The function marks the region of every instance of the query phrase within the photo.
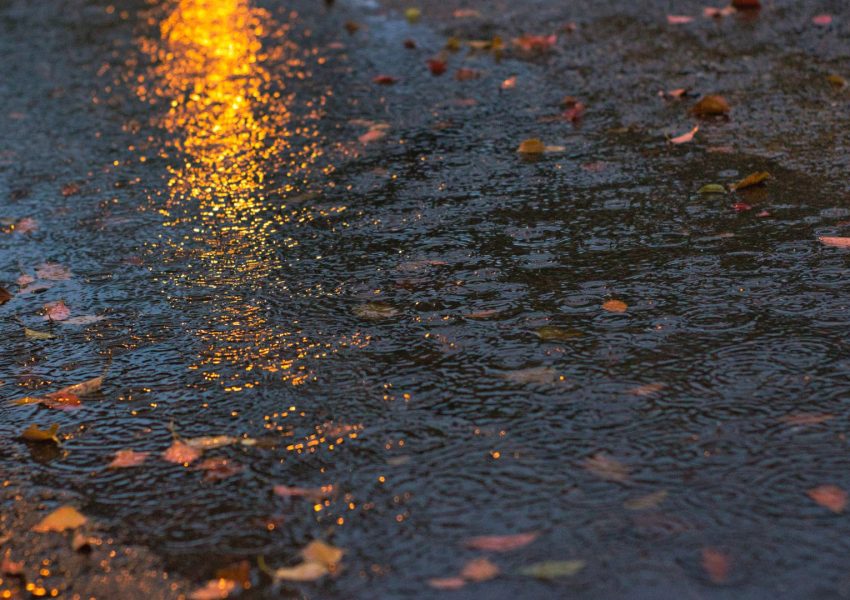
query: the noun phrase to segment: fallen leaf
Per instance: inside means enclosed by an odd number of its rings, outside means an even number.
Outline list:
[[[717,95],[707,95],[702,98],[691,108],[691,112],[698,117],[705,117],[725,115],[730,112],[730,106],[723,96]]]
[[[55,532],[62,532],[69,529],[75,529],[83,525],[87,522],[87,518],[70,505],[66,505],[57,509],[48,515],[37,524],[32,527],[32,531],[40,533]]]
[[[453,17],[458,19],[465,18],[473,18],[481,16],[479,11],[474,9],[457,9],[453,11]]]
[[[191,447],[202,451],[224,447],[234,444],[240,441],[239,438],[225,435],[219,435],[217,436],[204,436],[193,438],[184,439],[183,442],[187,445]]]
[[[847,84],[847,80],[840,75],[836,74],[831,74],[827,76],[827,81],[832,85],[838,88],[844,88]]]
[[[492,318],[498,316],[503,311],[496,309],[490,309],[488,310],[483,310],[470,313],[463,315],[464,317],[475,320],[484,320]]]
[[[105,320],[108,317],[100,315],[80,315],[82,316],[72,317],[64,320],[62,325],[69,325],[74,326],[87,325]]]
[[[828,509],[837,514],[841,513],[845,510],[847,503],[847,492],[835,485],[822,485],[808,490],[807,495],[819,505]]]
[[[845,248],[850,247],[850,237],[821,236],[819,236],[818,239],[821,243],[827,246]]]
[[[681,144],[686,143],[692,141],[694,137],[699,130],[699,126],[695,126],[692,130],[684,134],[674,137],[669,140],[671,144]]]
[[[109,463],[108,468],[126,468],[138,466],[144,463],[150,453],[148,452],[137,452],[131,449],[123,449],[116,452],[113,460]]]
[[[5,575],[15,577],[23,575],[24,561],[12,561],[10,555],[10,551],[7,550],[0,564],[0,572]]]
[[[770,172],[763,171],[752,173],[738,182],[729,187],[734,191],[736,191],[762,184],[771,177],[769,173]]]
[[[557,42],[557,34],[552,34],[548,36],[524,35],[513,39],[513,44],[527,52],[545,52],[551,49]]]
[[[390,85],[395,84],[398,80],[397,78],[392,76],[386,75],[378,75],[373,78],[373,82],[380,85]]]
[[[355,306],[352,312],[358,317],[371,320],[378,320],[390,318],[398,315],[399,311],[388,304],[381,302],[370,302],[361,305]]]
[[[417,47],[415,40],[409,38],[404,40],[403,44],[406,49],[416,49]]]
[[[344,26],[348,33],[351,35],[355,34],[361,27],[359,23],[350,20],[345,22]]]
[[[657,507],[659,505],[668,497],[669,493],[665,490],[662,490],[655,492],[629,500],[624,503],[624,507],[630,510],[644,510]]]
[[[208,581],[205,585],[192,591],[189,595],[189,600],[223,600],[229,597],[231,593],[236,587],[236,582],[228,579],[221,578]]]
[[[626,303],[619,300],[613,299],[607,301],[602,304],[602,309],[609,312],[620,313],[625,313],[628,307]]]
[[[457,52],[461,49],[461,44],[460,40],[456,37],[449,37],[446,42],[445,48],[452,52]]]
[[[563,116],[565,119],[574,123],[578,122],[583,116],[586,110],[586,105],[580,102],[576,102],[575,104],[566,110],[563,114]]]
[[[80,191],[80,186],[73,182],[64,185],[61,189],[61,194],[65,197],[67,197],[78,194]]]
[[[445,61],[438,59],[428,59],[427,62],[428,67],[432,75],[439,76],[446,72],[447,67],[447,63]]]
[[[496,536],[480,536],[469,538],[464,541],[464,545],[469,548],[485,551],[500,552],[505,552],[515,550],[528,545],[537,539],[540,533],[534,532]]]
[[[8,292],[5,288],[1,287],[0,288],[0,305],[4,304],[10,300],[12,299],[12,294]]]
[[[586,563],[582,560],[566,560],[564,561],[547,561],[534,564],[524,567],[519,571],[523,575],[533,577],[540,579],[554,579],[562,577],[570,577],[575,575],[584,569]]]
[[[541,140],[536,138],[530,138],[530,139],[523,140],[516,151],[522,154],[542,154],[545,150],[545,146]]]
[[[477,79],[481,77],[481,72],[477,70],[468,68],[461,68],[456,71],[454,76],[455,80],[460,81],[465,81]]]
[[[726,194],[726,189],[723,185],[719,184],[706,184],[701,187],[698,191],[699,194]]]
[[[71,311],[63,301],[59,299],[59,301],[52,302],[44,305],[45,315],[44,320],[61,321],[68,319],[70,316]]]
[[[515,89],[517,82],[517,76],[512,76],[502,81],[500,85],[500,89],[504,90]]]
[[[568,341],[582,336],[581,332],[574,330],[566,329],[556,326],[546,325],[535,330],[535,334],[543,341]]]
[[[19,220],[14,226],[14,231],[23,234],[29,233],[35,231],[39,228],[38,222],[34,219],[27,217]]]
[[[167,450],[162,453],[162,458],[167,461],[173,463],[187,465],[193,462],[201,456],[202,452],[180,440],[175,440],[171,446]]]
[[[328,574],[328,569],[322,564],[315,562],[304,562],[292,567],[285,567],[275,570],[273,574],[276,579],[291,581],[314,581]]]
[[[672,25],[676,25],[687,24],[693,22],[694,18],[690,16],[678,15],[667,15],[666,19],[668,24]]]
[[[826,422],[834,418],[834,415],[826,413],[797,413],[784,416],[779,419],[779,421],[791,425],[799,426],[806,425],[814,425]]]
[[[500,574],[500,568],[496,565],[486,558],[478,558],[470,561],[465,565],[460,575],[468,581],[479,582],[487,581],[496,577]]]
[[[629,392],[635,395],[640,396],[646,396],[651,395],[660,391],[664,389],[666,385],[662,383],[652,383],[646,384],[630,389]]]
[[[301,550],[301,554],[305,561],[318,563],[324,566],[328,571],[332,571],[336,569],[344,554],[344,550],[328,544],[320,540],[314,540]]]
[[[55,392],[45,394],[44,398],[57,398],[68,395],[83,396],[91,394],[101,389],[104,379],[102,375],[76,384],[70,385]]]
[[[49,408],[56,409],[72,409],[81,406],[81,401],[78,395],[68,392],[55,392],[50,395],[41,398],[41,404]]]
[[[37,442],[49,442],[59,444],[59,440],[57,436],[59,426],[56,424],[51,425],[47,430],[43,430],[32,423],[29,427],[22,432],[21,438],[28,441]]]
[[[727,581],[731,565],[731,560],[728,555],[714,548],[704,548],[702,551],[702,566],[711,581],[716,584],[721,584]]]
[[[24,332],[26,337],[30,339],[40,340],[44,340],[51,339],[55,338],[56,336],[48,332],[39,331],[24,327]]]
[[[282,497],[303,497],[315,500],[320,500],[329,496],[333,490],[333,486],[324,486],[320,488],[309,488],[291,487],[283,485],[276,485],[272,488],[275,494]]]
[[[27,274],[22,274],[17,278],[16,282],[20,287],[24,287],[36,281],[35,278]]]
[[[428,580],[428,585],[434,589],[445,590],[456,590],[462,588],[467,584],[466,580],[460,577],[452,577],[450,578],[433,578]]]
[[[827,26],[831,24],[833,19],[832,15],[828,14],[818,14],[812,18],[813,24],[820,26]]]
[[[557,371],[549,367],[531,367],[533,368],[519,369],[503,373],[502,377],[512,382],[523,385],[527,384],[550,385],[558,382],[565,381],[566,378]]]
[[[247,590],[251,585],[251,564],[248,560],[243,560],[219,569],[215,572],[216,577],[220,579],[225,579],[233,581]]]
[[[593,456],[586,459],[583,463],[584,468],[601,479],[623,483],[629,480],[630,469],[627,466],[615,459],[603,453],[598,453]]]
[[[659,94],[661,96],[674,99],[679,99],[683,97],[687,94],[687,88],[677,88],[672,90],[664,91],[660,91]]]
[[[57,263],[44,262],[36,268],[36,275],[39,279],[59,281],[62,280],[67,280],[71,278],[71,273],[67,268]]]
[[[196,469],[205,471],[204,479],[208,481],[217,481],[222,480],[239,473],[243,470],[242,466],[231,459],[220,457],[206,459],[202,461],[195,466]]]
[[[406,20],[411,23],[415,23],[419,21],[421,17],[421,10],[416,7],[410,7],[405,10],[404,13]]]

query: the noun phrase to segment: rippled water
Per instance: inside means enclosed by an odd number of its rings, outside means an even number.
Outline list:
[[[397,14],[344,2],[330,10],[317,2],[174,0],[166,2],[3,4],[5,81],[0,184],[3,194],[2,276],[8,284],[46,260],[67,265],[74,275],[37,294],[22,294],[3,307],[2,398],[12,399],[109,372],[104,391],[73,412],[34,406],[1,406],[2,460],[11,477],[75,492],[85,513],[162,555],[176,572],[200,582],[231,561],[263,555],[270,565],[291,564],[306,543],[319,537],[347,550],[341,575],[316,584],[275,587],[258,575],[250,597],[434,597],[428,578],[453,576],[476,553],[461,544],[472,535],[540,532],[533,545],[493,557],[505,575],[452,593],[479,598],[846,597],[848,520],[813,503],[806,492],[817,485],[850,486],[847,447],[847,251],[821,246],[816,236],[847,233],[846,92],[829,88],[823,77],[847,69],[846,9],[832,4],[837,25],[824,32],[807,24],[814,8],[781,1],[762,15],[672,29],[663,25],[666,3],[537,3],[526,17],[493,11],[471,24],[407,23]],[[448,62],[482,70],[480,79],[433,78],[422,65],[453,34],[475,39],[533,31],[568,21],[579,24],[551,57],[452,55]],[[160,454],[172,441],[172,430],[184,437],[224,434],[259,440],[207,453],[231,458],[245,469],[221,482],[152,457],[141,469],[105,470],[113,452],[126,447]],[[671,147],[665,139],[691,128],[684,106],[659,99],[657,91],[676,87],[724,93],[734,105],[733,120],[705,123],[695,143]],[[546,583],[515,574],[522,566],[550,559],[583,559],[587,567],[575,577]],[[45,453],[14,438],[30,422],[60,424],[67,438],[58,451]],[[758,169],[774,175],[766,188],[720,197],[695,193],[704,183],[731,183]],[[84,327],[44,323],[36,313],[45,302],[64,299],[75,315],[98,314],[107,319]],[[535,135],[567,149],[532,161],[516,156],[518,141]],[[706,548],[728,555],[732,569],[722,586],[712,582],[701,563]],[[274,496],[275,485],[335,488],[326,502]],[[579,96],[590,108],[579,126],[555,118],[564,94]],[[614,482],[588,466],[601,456],[625,465],[629,473]],[[24,339],[19,323],[58,333],[49,343]],[[11,224],[26,216],[39,220],[39,230],[21,235]],[[666,491],[658,506],[636,509],[635,498]],[[387,319],[363,318],[366,303],[382,303]],[[536,333],[542,326],[562,327],[562,340],[543,340]],[[393,87],[372,84],[378,73],[401,78]],[[623,314],[601,308],[611,298],[628,304]],[[517,89],[500,91],[499,82],[517,75]],[[358,139],[371,129],[386,136],[366,144]],[[64,197],[59,189],[73,180],[81,192]],[[702,5],[685,3],[675,9],[698,15]],[[343,25],[352,18],[363,26],[350,36]]]

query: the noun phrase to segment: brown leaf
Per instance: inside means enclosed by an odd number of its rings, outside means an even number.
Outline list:
[[[725,115],[730,112],[730,106],[726,100],[721,95],[707,95],[702,98],[691,108],[691,112],[696,116],[701,117],[705,117]]]
[[[70,529],[75,529],[81,526],[87,522],[87,518],[70,505],[66,505],[57,509],[48,515],[41,521],[32,528],[32,531],[40,533],[53,532],[61,532]]]
[[[542,154],[545,150],[545,146],[541,140],[536,138],[530,138],[522,141],[517,150],[518,153],[525,154]]]
[[[456,81],[466,81],[481,78],[481,72],[473,69],[467,68],[461,68],[456,71],[455,76]]]
[[[770,174],[764,170],[760,172],[755,172],[729,187],[734,191],[735,191],[751,187],[756,185],[763,184],[766,180],[770,178]]]
[[[727,581],[731,565],[731,560],[728,555],[714,548],[704,548],[702,551],[702,566],[711,581],[716,584],[721,584]]]
[[[619,313],[625,313],[628,307],[626,303],[619,300],[613,299],[605,302],[602,305],[603,310],[610,312]]]
[[[175,440],[171,446],[162,454],[162,458],[167,461],[173,463],[187,465],[193,462],[201,456],[202,452],[179,440]]]
[[[845,510],[847,503],[847,493],[839,487],[834,485],[822,485],[809,490],[806,494],[818,504],[828,509],[837,514],[841,513]]]
[[[21,438],[28,441],[37,442],[50,442],[58,444],[59,440],[57,434],[59,427],[57,424],[53,424],[47,430],[43,430],[32,424],[21,433]]]
[[[447,69],[447,65],[444,60],[436,59],[428,59],[427,62],[428,67],[432,75],[439,76],[443,74]]]
[[[125,468],[138,466],[144,463],[150,453],[148,452],[137,452],[131,449],[124,449],[116,452],[114,457],[108,466],[108,468]]]
[[[465,565],[460,575],[468,581],[479,582],[486,581],[494,578],[500,574],[500,568],[496,565],[486,558],[478,558],[470,561]]]
[[[0,288],[0,305],[2,305],[12,299],[12,295],[5,288],[1,287]]]
[[[521,548],[535,541],[540,534],[536,532],[530,532],[518,534],[495,536],[480,536],[469,538],[464,542],[464,546],[474,549],[486,551],[501,552],[506,552]]]
[[[64,197],[74,196],[80,192],[80,186],[76,183],[72,182],[67,184],[66,184],[61,188],[61,192]]]
[[[583,464],[584,468],[595,475],[606,480],[620,482],[626,482],[629,478],[630,470],[627,466],[613,458],[603,453],[598,453],[593,456],[585,460]]]
[[[386,75],[378,75],[373,78],[373,82],[380,85],[390,85],[395,84],[398,80],[397,78],[392,76]]]

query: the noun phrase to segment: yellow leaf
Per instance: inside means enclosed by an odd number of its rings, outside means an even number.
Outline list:
[[[732,185],[731,188],[734,191],[758,185],[770,178],[770,174],[764,170],[760,172],[756,172],[749,175],[740,181]]]
[[[328,570],[323,564],[316,562],[304,562],[292,567],[286,567],[277,569],[274,573],[274,578],[290,581],[314,581],[328,574]]]
[[[318,562],[329,570],[333,570],[340,561],[344,553],[344,550],[330,545],[318,540],[314,540],[300,551],[306,562]]]
[[[24,327],[25,336],[30,339],[43,340],[52,339],[56,337],[56,336],[48,332],[43,332]]]
[[[61,532],[70,529],[75,529],[81,526],[87,522],[87,518],[71,506],[66,505],[57,509],[46,517],[32,528],[31,530],[39,533],[54,532]]]
[[[59,427],[57,424],[53,424],[47,430],[43,430],[33,424],[22,432],[21,437],[26,440],[36,442],[47,442],[60,443],[57,434]]]

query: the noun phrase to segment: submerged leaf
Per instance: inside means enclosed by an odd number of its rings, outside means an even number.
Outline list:
[[[535,334],[543,341],[566,341],[581,337],[582,333],[575,330],[570,330],[555,326],[543,326],[535,330]]]
[[[46,430],[41,429],[32,423],[29,427],[22,432],[21,438],[28,441],[37,442],[47,442],[59,444],[59,441],[57,435],[59,428],[58,424],[53,424]]]
[[[630,510],[644,510],[657,507],[659,505],[666,499],[669,494],[666,490],[661,490],[629,500],[624,503],[624,507]]]
[[[381,302],[370,302],[356,306],[352,310],[355,315],[362,318],[372,320],[377,320],[390,318],[398,315],[399,311],[387,303]]]
[[[109,463],[108,468],[125,468],[138,466],[144,463],[150,453],[148,452],[137,452],[131,449],[124,449],[116,452],[113,460]]]
[[[291,487],[283,485],[276,485],[272,488],[275,494],[282,497],[303,497],[315,500],[320,500],[329,496],[333,490],[333,486],[324,486],[320,488],[309,488]]]
[[[71,312],[68,306],[61,300],[53,302],[44,305],[45,314],[44,318],[45,320],[62,321],[69,318]]]
[[[24,332],[26,337],[30,339],[41,340],[53,339],[57,336],[48,332],[44,332],[24,327]]]
[[[486,558],[478,558],[470,561],[465,565],[460,575],[468,581],[479,582],[486,581],[497,577],[500,573],[500,568],[496,565]]]
[[[162,458],[167,461],[173,463],[187,465],[193,462],[201,456],[202,452],[180,440],[175,440],[171,446],[162,454]]]
[[[586,459],[583,464],[584,468],[600,478],[611,481],[620,482],[628,482],[630,470],[627,466],[615,459],[603,453],[598,453],[593,456]]]
[[[48,515],[41,521],[32,528],[32,531],[40,533],[53,532],[61,532],[70,529],[75,529],[81,526],[87,522],[87,518],[70,505],[66,505],[57,509]]]
[[[567,560],[563,561],[548,561],[537,563],[523,568],[519,571],[523,575],[534,577],[540,579],[553,579],[561,577],[570,577],[575,575],[581,571],[585,566],[585,561],[581,560]]]
[[[456,590],[464,587],[468,581],[461,577],[451,577],[449,578],[433,578],[428,580],[428,585],[434,589],[445,590]]]
[[[714,548],[704,548],[702,551],[702,566],[711,581],[716,584],[721,584],[727,581],[731,565],[731,560],[728,555]]]
[[[464,545],[469,548],[486,551],[501,552],[505,552],[510,551],[524,547],[536,540],[540,534],[536,532],[523,533],[510,535],[490,536],[479,536],[466,539]]]
[[[512,382],[520,384],[529,384],[550,385],[561,381],[565,381],[566,378],[553,368],[545,367],[534,367],[506,372],[501,376]]]

